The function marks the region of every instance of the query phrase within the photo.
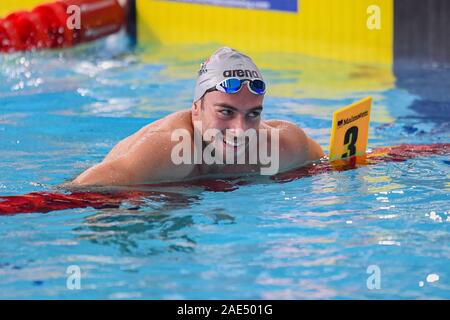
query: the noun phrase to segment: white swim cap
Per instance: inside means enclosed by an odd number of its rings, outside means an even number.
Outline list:
[[[194,102],[198,101],[203,96],[207,90],[211,89],[224,80],[231,77],[243,79],[248,79],[252,80],[257,79],[263,80],[262,74],[250,57],[241,53],[234,49],[227,47],[222,47],[215,52],[211,57],[201,64],[201,68],[198,72],[198,76],[195,89]]]

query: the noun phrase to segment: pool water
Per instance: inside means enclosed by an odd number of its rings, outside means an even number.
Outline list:
[[[367,166],[350,171],[325,173],[285,183],[258,183],[242,186],[231,192],[213,192],[195,188],[143,199],[138,207],[126,202],[119,208],[94,209],[84,208],[49,212],[0,216],[0,298],[125,299],[367,299],[450,299],[450,245],[449,154]],[[68,51],[13,54],[0,58],[0,196],[49,191],[101,160],[115,143],[147,124],[174,111],[190,107],[196,75],[200,62],[218,46],[149,47],[127,50],[123,37],[112,38]],[[265,101],[264,117],[289,120],[298,124],[327,150],[333,111],[368,95],[374,96],[369,147],[414,143],[420,144],[449,142],[450,124],[450,69],[444,66],[421,67],[412,65],[396,68],[394,77],[391,68],[381,65],[343,63],[289,54],[260,53],[252,56],[263,69],[270,90]],[[70,266],[77,266],[81,272],[81,289],[72,289],[68,284]],[[370,285],[378,274],[379,286]]]

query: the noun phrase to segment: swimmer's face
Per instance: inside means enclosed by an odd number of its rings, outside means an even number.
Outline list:
[[[218,91],[209,92],[204,95],[204,97],[193,105],[193,120],[202,122],[203,133],[208,129],[216,129],[225,134],[225,129],[229,132],[240,130],[245,131],[249,129],[258,129],[260,124],[264,96],[251,93],[245,84],[237,94],[229,94]]]
[[[245,137],[246,133],[254,131],[258,132],[261,121],[262,108],[264,96],[251,93],[245,84],[237,94],[229,94],[218,91],[207,92],[201,100],[194,103],[192,110],[193,121],[200,121],[202,129],[202,135],[208,136],[208,131],[220,132],[221,136],[216,135],[207,143],[212,142],[216,147],[218,152],[225,158],[228,153],[232,153],[237,157],[247,150],[251,141]]]

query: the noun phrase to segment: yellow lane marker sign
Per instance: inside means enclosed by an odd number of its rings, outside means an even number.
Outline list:
[[[368,134],[370,123],[370,116],[372,101],[372,97],[367,97],[353,104],[335,111],[333,115],[332,129],[329,152],[329,157],[331,161],[344,159],[356,156],[361,156],[365,155],[368,141]]]

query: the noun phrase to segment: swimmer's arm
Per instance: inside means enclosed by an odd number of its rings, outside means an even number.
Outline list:
[[[89,169],[78,177],[73,182],[74,185],[100,185],[105,186],[142,184],[156,182],[184,179],[192,172],[194,165],[175,165],[171,159],[171,153],[174,142],[171,142],[169,133],[154,133],[144,137],[131,146],[126,154],[113,160],[103,162]]]
[[[180,164],[178,165],[174,163],[175,159],[172,159],[172,151],[180,142],[171,140],[171,131],[165,131],[161,132],[152,132],[144,136],[136,141],[136,146],[131,148],[126,161],[128,170],[127,171],[132,173],[135,183],[149,183],[171,181],[179,181],[185,179],[191,174],[195,167],[192,161],[188,164]],[[189,142],[187,147],[193,147]],[[193,153],[191,148],[191,155]]]
[[[92,185],[101,186],[124,185],[130,184],[128,183],[133,180],[133,179],[130,173],[122,161],[118,160],[112,161],[105,161],[94,166],[88,169],[81,174],[73,181],[67,186],[88,186]]]
[[[280,172],[287,171],[302,166],[311,161],[318,160],[324,156],[322,149],[318,143],[306,135],[304,131],[295,124],[285,121],[283,124],[283,130],[280,131]]]

